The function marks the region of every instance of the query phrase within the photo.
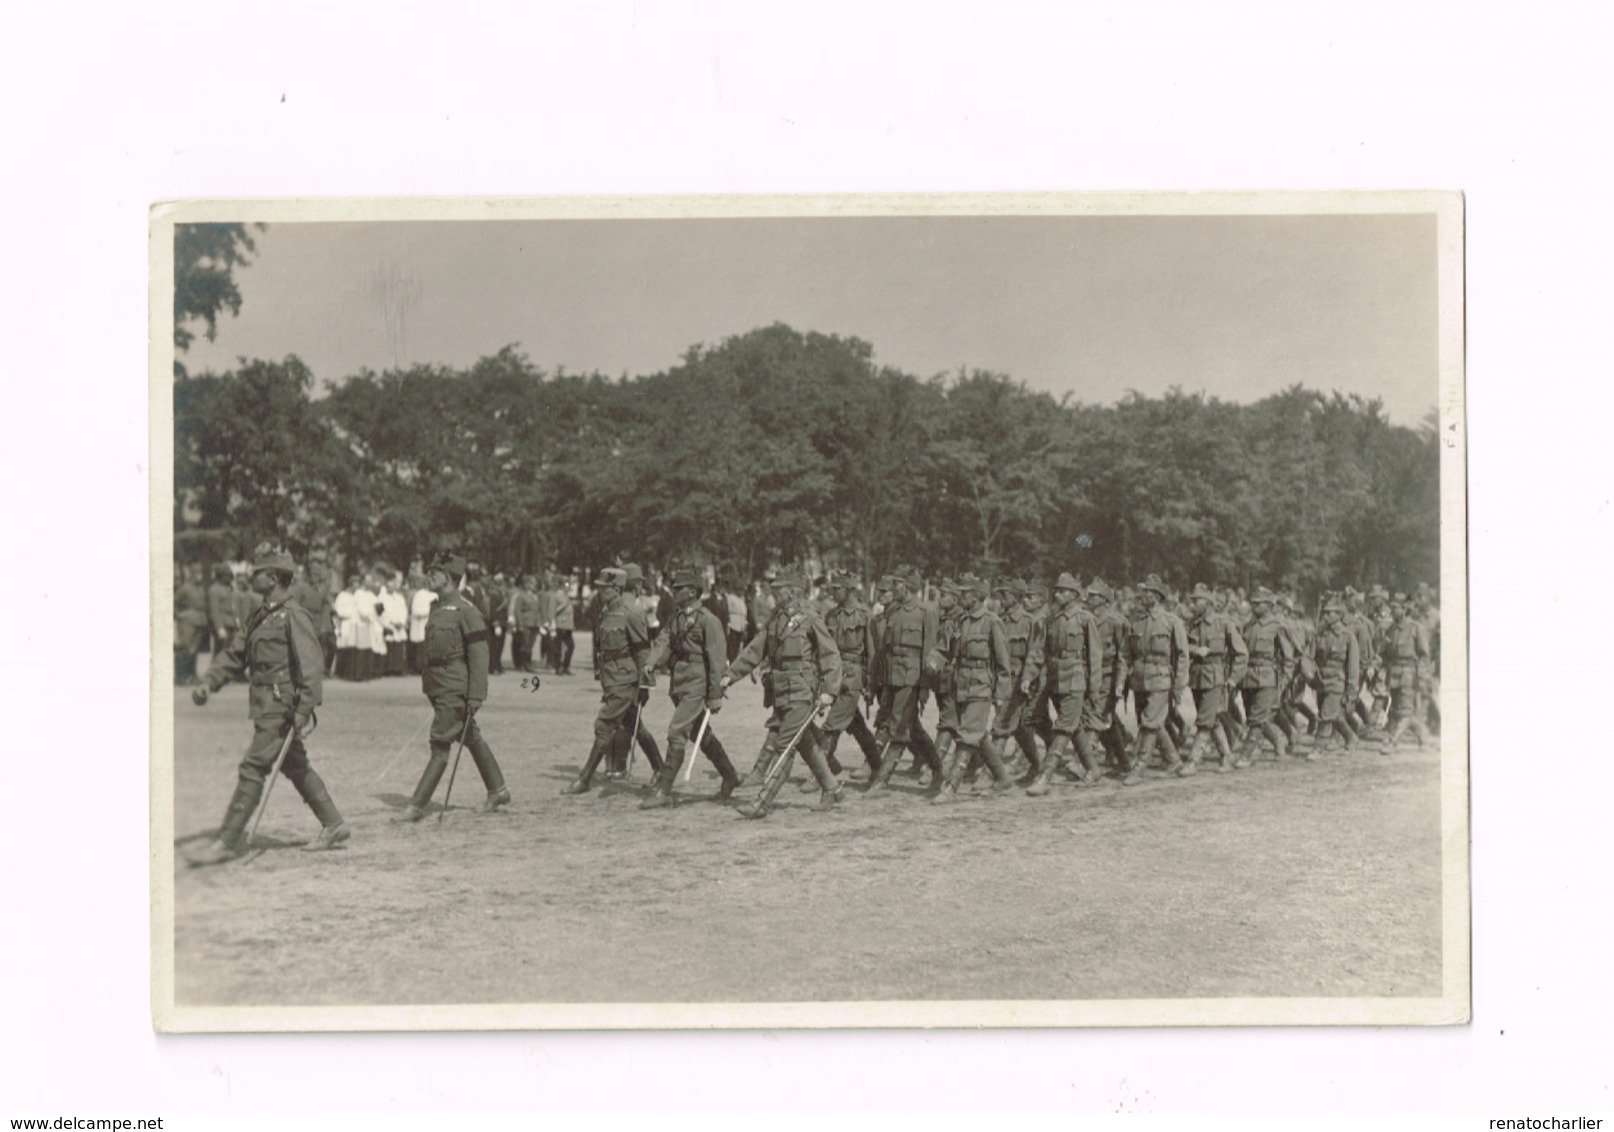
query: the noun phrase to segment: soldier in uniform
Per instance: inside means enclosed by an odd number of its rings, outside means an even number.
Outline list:
[[[1046,621],[1029,613],[1023,604],[1028,588],[1018,579],[1005,578],[998,583],[997,592],[1002,611],[1000,617],[1009,651],[1010,677],[987,744],[1007,766],[1006,741],[1012,736],[1027,762],[1033,780],[1040,764],[1035,734],[1031,724],[1031,711],[1042,686]]]
[[[1361,678],[1360,648],[1358,636],[1344,621],[1345,605],[1339,597],[1330,597],[1323,603],[1322,623],[1313,646],[1318,676],[1319,698],[1317,743],[1320,748],[1335,732],[1339,735],[1346,750],[1354,749],[1356,737],[1347,720],[1347,708],[1355,702]],[[1316,757],[1314,751],[1308,758]]]
[[[822,789],[815,811],[826,812],[842,799],[842,791],[817,745],[811,725],[815,712],[827,712],[843,683],[838,649],[827,629],[802,599],[805,582],[795,571],[781,570],[773,580],[774,608],[765,627],[752,640],[720,679],[723,691],[764,663],[768,669],[766,680],[772,708],[766,738],[754,766],[742,785],[761,785],[757,800],[739,808],[745,818],[766,818],[798,750]],[[799,735],[787,756],[786,747]],[[774,765],[783,757],[785,765]]]
[[[1234,767],[1248,767],[1263,735],[1272,743],[1276,754],[1281,759],[1287,752],[1286,738],[1274,721],[1283,690],[1291,678],[1298,661],[1297,650],[1284,624],[1274,613],[1275,596],[1264,586],[1256,589],[1249,600],[1254,616],[1243,632],[1251,655],[1243,687],[1247,734]]]
[[[407,808],[392,820],[409,824],[421,820],[448,765],[451,749],[457,740],[469,751],[485,787],[487,796],[476,812],[491,813],[512,799],[492,749],[481,734],[474,717],[487,698],[489,642],[487,626],[480,611],[460,588],[467,568],[464,558],[445,552],[427,570],[428,585],[439,595],[426,623],[422,688],[433,708],[428,761]]]
[[[835,640],[841,659],[841,686],[821,728],[825,738],[824,757],[832,774],[839,777],[844,771],[834,755],[842,734],[850,734],[861,749],[872,778],[880,763],[879,750],[873,734],[859,709],[859,699],[868,695],[870,667],[874,654],[873,630],[869,613],[856,599],[858,580],[854,574],[837,572],[830,576],[828,586],[833,602],[824,620],[826,629]],[[817,787],[810,779],[802,788],[805,792]]]
[[[974,587],[974,576],[965,574],[961,584],[944,578],[938,587],[937,610],[937,635],[935,649],[925,658],[922,688],[934,694],[937,707],[937,717],[935,741],[937,754],[943,768],[947,766],[948,756],[957,741],[958,727],[957,705],[953,689],[953,644],[964,610],[960,601],[964,585]],[[932,784],[938,792],[942,787],[944,774],[936,773]]]
[[[1101,580],[1095,579],[1085,591],[1086,606],[1096,624],[1101,650],[1099,656],[1100,679],[1097,693],[1089,697],[1083,711],[1082,730],[1096,736],[1116,767],[1125,767],[1128,737],[1116,710],[1129,680],[1127,661],[1127,622],[1114,600],[1113,590]]]
[[[993,724],[993,713],[1007,695],[1012,682],[1008,641],[1000,619],[987,608],[988,586],[984,580],[965,576],[959,587],[959,612],[946,634],[948,658],[943,664],[943,683],[948,685],[953,742],[944,760],[934,805],[956,802],[958,786],[967,763],[983,757],[993,777],[994,791],[1009,790],[1013,784],[998,748],[987,743]]]
[[[1295,671],[1285,688],[1276,721],[1290,742],[1291,750],[1298,754],[1304,747],[1316,722],[1316,714],[1303,699],[1304,690],[1315,682],[1316,672],[1310,627],[1303,617],[1299,605],[1291,595],[1278,595],[1278,613],[1296,646],[1297,662]],[[1296,723],[1296,715],[1307,720],[1304,729]]]
[[[610,748],[607,775],[611,778],[620,778],[628,775],[632,743],[636,741],[651,767],[653,774],[660,774],[663,764],[660,750],[649,730],[643,727],[641,715],[634,713],[623,717]],[[655,597],[647,594],[643,571],[637,564],[629,563],[622,567],[625,577],[621,600],[624,605],[637,612],[652,643],[657,639],[660,626],[655,612],[657,603]]]
[[[918,600],[919,580],[915,572],[900,570],[890,577],[892,602],[885,611],[880,652],[883,662],[883,688],[875,725],[876,742],[880,745],[880,765],[865,790],[878,791],[885,789],[907,745],[912,744],[916,755],[940,774],[940,761],[933,744],[918,722],[924,665],[936,648],[938,633],[937,611]]]
[[[1423,667],[1428,662],[1429,650],[1424,627],[1408,615],[1408,602],[1404,594],[1396,593],[1389,603],[1391,622],[1383,637],[1383,652],[1390,703],[1390,731],[1380,753],[1389,755],[1396,749],[1403,734],[1410,727],[1421,750],[1426,737],[1420,702]]]
[[[1341,724],[1352,732],[1354,738],[1363,739],[1371,726],[1371,697],[1366,705],[1362,701],[1362,689],[1371,687],[1375,681],[1378,668],[1374,627],[1362,609],[1365,595],[1347,585],[1345,592],[1343,624],[1357,640],[1361,679],[1346,705]]]
[[[264,544],[255,552],[251,585],[264,600],[238,634],[235,645],[211,664],[204,684],[192,693],[194,702],[201,705],[233,676],[245,672],[249,677],[249,711],[254,727],[254,738],[238,769],[238,782],[215,840],[190,858],[192,865],[212,865],[231,859],[244,850],[245,829],[264,791],[266,778],[280,758],[280,770],[321,822],[321,831],[304,849],[327,850],[349,839],[350,832],[319,776],[310,765],[302,736],[322,700],[324,658],[313,621],[289,593],[296,567],[288,553]]]
[[[1101,776],[1093,744],[1082,728],[1085,711],[1102,688],[1102,644],[1098,623],[1081,602],[1081,587],[1073,575],[1062,572],[1054,586],[1055,608],[1047,620],[1045,631],[1043,688],[1053,715],[1048,746],[1037,773],[1025,792],[1031,797],[1047,795],[1052,776],[1074,746],[1082,768],[1078,778],[1085,784],[1096,784]]]
[[[1214,746],[1221,756],[1216,770],[1226,772],[1232,769],[1233,753],[1223,720],[1227,707],[1228,689],[1242,684],[1248,665],[1248,650],[1237,626],[1214,610],[1215,593],[1203,583],[1197,583],[1189,596],[1194,617],[1187,627],[1190,685],[1196,709],[1196,732],[1183,773],[1188,774],[1200,765],[1206,744]]]
[[[715,616],[701,604],[701,577],[688,569],[673,576],[673,597],[676,607],[646,669],[652,673],[665,668],[669,673],[669,693],[675,709],[669,725],[667,755],[662,768],[656,772],[649,796],[641,803],[642,810],[671,805],[673,789],[689,744],[700,730],[704,714],[707,724],[699,747],[722,776],[722,785],[717,799],[727,801],[741,780],[711,726],[710,717],[721,710],[723,695],[722,676],[727,666],[725,631]]]
[[[562,792],[567,795],[583,794],[591,788],[593,775],[614,744],[615,735],[628,736],[627,727],[634,727],[643,735],[644,729],[638,725],[638,710],[647,702],[653,679],[647,668],[651,643],[649,629],[641,609],[624,598],[628,574],[620,568],[604,568],[594,582],[600,605],[594,631],[594,672],[602,687],[602,702],[595,722],[593,745],[577,778]],[[653,764],[658,776],[662,766],[659,753]]]
[[[1133,624],[1128,643],[1127,664],[1136,677],[1139,736],[1134,757],[1122,784],[1136,785],[1157,744],[1164,751],[1167,774],[1193,774],[1193,764],[1183,764],[1165,724],[1173,704],[1186,692],[1188,681],[1188,645],[1185,627],[1179,618],[1162,607],[1170,593],[1158,577],[1151,575],[1140,586],[1139,597],[1142,614]]]

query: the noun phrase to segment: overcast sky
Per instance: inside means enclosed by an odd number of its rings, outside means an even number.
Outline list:
[[[244,300],[239,317],[223,316],[215,343],[198,340],[184,360],[193,373],[230,368],[238,357],[300,356],[322,381],[419,362],[462,366],[514,342],[542,369],[638,375],[669,369],[686,349],[773,323],[868,340],[878,361],[922,377],[966,367],[1004,372],[1034,388],[1110,404],[1130,389],[1155,395],[1174,385],[1246,403],[1295,383],[1380,397],[1396,422],[1415,425],[1437,402],[1436,246],[1433,216],[1300,216],[1296,217],[994,217],[278,223],[254,235],[258,253],[235,274]]]

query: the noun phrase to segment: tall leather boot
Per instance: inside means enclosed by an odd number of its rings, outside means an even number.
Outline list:
[[[994,795],[1003,793],[1015,788],[1015,782],[998,746],[989,744],[982,750],[982,756],[993,779],[991,788]]]
[[[818,782],[821,790],[819,801],[812,808],[813,812],[828,812],[844,799],[842,788],[835,774],[830,770],[827,759],[822,751],[818,750],[816,744],[809,744],[803,752],[804,760]]]
[[[262,796],[263,783],[240,776],[216,837],[202,849],[188,857],[189,864],[200,867],[219,864],[238,856],[245,848],[245,829]]]
[[[1161,733],[1156,730],[1142,730],[1140,734],[1131,764],[1121,784],[1125,786],[1132,786],[1141,782],[1143,773],[1154,750],[1155,745]]]
[[[788,779],[795,760],[795,752],[792,751],[782,759],[776,760],[773,769],[768,772],[758,796],[754,801],[737,807],[739,813],[748,819],[761,819],[766,817],[771,810],[775,800],[783,785]]]
[[[1063,733],[1055,733],[1046,750],[1042,764],[1035,779],[1026,789],[1026,795],[1034,797],[1046,796],[1051,790],[1051,780],[1054,773],[1062,762],[1064,754],[1070,745],[1069,736]]]
[[[605,762],[605,778],[612,779],[623,777],[627,772],[629,751],[633,740],[624,721],[614,729],[611,736]]]
[[[1243,769],[1252,765],[1254,757],[1259,747],[1259,734],[1254,728],[1248,728],[1240,745],[1238,753],[1233,763],[1234,769]]]
[[[859,712],[854,711],[852,719],[846,729],[860,748],[871,775],[878,767],[881,757],[878,743],[868,724]]]
[[[486,790],[486,799],[477,809],[478,813],[487,814],[510,802],[511,796],[506,786],[500,766],[485,739],[478,732],[475,737],[467,742],[467,747]]]
[[[321,832],[303,847],[304,851],[321,851],[331,849],[350,838],[351,833],[320,777],[312,768],[307,768],[292,782],[299,794],[321,823]]]
[[[838,778],[845,770],[834,755],[835,750],[841,737],[840,731],[826,734],[823,750],[825,761],[829,768],[831,773]],[[816,781],[810,777],[800,787],[801,792],[806,793],[819,789]]]
[[[951,732],[940,732],[937,737],[935,746],[931,748],[936,758],[934,765],[930,765],[931,778],[926,788],[927,794],[933,797],[939,794],[943,788],[950,759],[957,746],[957,737]],[[916,746],[916,753],[923,754]]]
[[[653,777],[649,793],[641,802],[639,808],[644,811],[674,805],[673,788],[679,762],[674,751],[669,749],[668,758],[661,770],[657,771]]]
[[[613,746],[614,737],[620,732],[615,731],[603,738],[597,737],[577,778],[562,791],[563,795],[575,795],[585,793],[591,788],[593,776]]]
[[[1005,750],[1005,764],[1011,766],[1011,772],[1027,776],[1027,780],[1035,776],[1036,770],[1040,762],[1035,734],[1031,728],[1022,725],[1013,735],[1018,753],[1014,763],[1010,764],[1007,751]],[[1026,763],[1022,769],[1018,764],[1021,759]]]
[[[407,823],[418,822],[426,815],[426,809],[448,765],[448,748],[434,744],[431,748],[429,759],[408,806],[401,814],[395,815],[394,821]]]
[[[911,745],[916,758],[916,765],[921,771],[927,767],[938,780],[941,772],[941,758],[935,742],[916,719],[911,730]],[[930,784],[933,788],[937,784],[935,780]]]
[[[740,784],[741,778],[725,750],[714,734],[709,729],[702,742],[701,749],[720,774],[722,783],[716,797],[718,801],[728,801]]]
[[[1212,728],[1212,736],[1213,742],[1220,755],[1220,759],[1215,768],[1219,773],[1225,773],[1231,771],[1236,764],[1230,741],[1223,727],[1222,721],[1218,719]]]
[[[1398,748],[1401,737],[1407,729],[1410,717],[1405,717],[1393,724],[1381,748],[1381,754],[1388,755],[1392,753]]]
[[[904,748],[902,744],[888,742],[882,752],[878,766],[865,788],[865,793],[874,793],[886,790],[890,779],[901,758]]]
[[[1078,759],[1082,769],[1080,780],[1084,785],[1095,786],[1102,782],[1103,774],[1099,764],[1098,747],[1100,743],[1095,732],[1087,728],[1082,728],[1074,735],[1074,744]]]
[[[660,752],[659,747],[652,735],[644,729],[641,721],[637,739],[638,743],[654,773],[659,773],[665,764]]]
[[[777,750],[765,744],[752,767],[743,778],[740,784],[741,788],[748,789],[762,785],[771,766]]]

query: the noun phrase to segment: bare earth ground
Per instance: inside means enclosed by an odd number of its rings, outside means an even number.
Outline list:
[[[462,759],[447,820],[391,825],[425,763],[427,704],[414,677],[328,685],[310,755],[355,832],[342,851],[299,853],[317,824],[286,781],[278,783],[259,832],[260,853],[208,870],[175,865],[175,1001],[183,1005],[347,1005],[466,1003],[1073,999],[1253,996],[1427,996],[1441,993],[1439,752],[1358,753],[1122,787],[1059,788],[1050,797],[966,797],[953,807],[931,807],[908,777],[888,797],[852,799],[828,816],[808,811],[816,797],[787,786],[768,821],[750,822],[710,799],[718,779],[702,759],[676,808],[641,813],[636,806],[650,773],[640,757],[631,784],[607,784],[578,799],[559,796],[587,751],[598,692],[584,665],[585,636],[575,677],[545,677],[537,694],[521,690],[521,675],[495,676],[479,721],[507,775],[515,803],[492,817],[469,812],[484,793],[469,756]],[[248,735],[244,686],[234,685],[201,710],[176,693],[176,838],[181,851],[211,834],[223,812]],[[755,759],[765,717],[758,688],[742,683],[714,724],[742,773]],[[644,713],[661,746],[671,707],[659,689]]]

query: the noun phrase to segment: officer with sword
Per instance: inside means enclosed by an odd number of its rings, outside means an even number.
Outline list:
[[[729,667],[719,683],[723,691],[765,663],[772,714],[767,725],[767,735],[756,763],[742,785],[760,785],[757,799],[739,808],[744,817],[765,819],[788,775],[798,749],[822,789],[814,812],[827,812],[843,799],[843,792],[818,745],[815,722],[824,717],[843,684],[840,655],[834,639],[814,612],[802,602],[805,581],[793,570],[781,570],[771,583],[775,607],[766,624]]]
[[[302,739],[322,699],[324,655],[313,619],[290,594],[296,565],[286,552],[264,543],[255,550],[251,587],[262,599],[229,650],[219,655],[208,670],[205,684],[191,694],[198,707],[234,676],[246,673],[249,679],[249,711],[255,729],[252,743],[238,767],[238,783],[215,839],[188,859],[195,866],[217,865],[240,855],[250,844],[247,824],[272,785],[277,774],[284,774],[321,823],[321,831],[304,849],[328,850],[349,839],[350,831],[319,776],[310,765]]]

